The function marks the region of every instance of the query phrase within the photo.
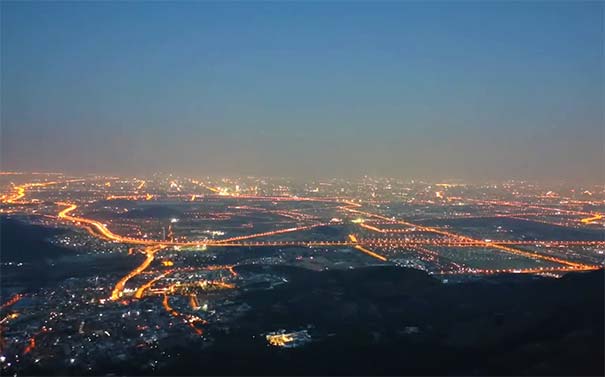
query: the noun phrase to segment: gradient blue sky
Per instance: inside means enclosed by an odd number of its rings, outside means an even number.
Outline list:
[[[353,176],[366,174],[397,177],[482,179],[523,178],[550,180],[603,181],[604,168],[603,138],[604,10],[603,2],[399,3],[292,2],[280,3],[109,2],[105,3],[1,2],[2,169],[64,170],[69,172],[144,173],[159,171],[206,175]]]

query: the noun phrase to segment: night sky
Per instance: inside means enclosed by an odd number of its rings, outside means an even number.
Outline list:
[[[356,177],[366,175],[412,178],[481,180],[515,178],[550,181],[605,182],[603,140],[604,2],[546,2],[489,3],[331,3],[325,2],[253,3],[165,2],[57,3],[53,2],[1,3],[1,164],[2,170],[44,170],[74,173],[146,174],[158,171],[192,175],[260,175],[306,177]]]

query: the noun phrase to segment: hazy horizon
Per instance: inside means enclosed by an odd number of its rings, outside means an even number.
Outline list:
[[[88,173],[145,175],[159,171],[184,175],[236,176],[343,177],[377,176],[431,180],[462,179],[472,181],[511,179],[605,183],[603,125],[603,30],[604,8],[603,2],[393,3],[222,3],[201,2],[139,3],[85,3],[1,2],[1,170],[58,171],[75,174]]]

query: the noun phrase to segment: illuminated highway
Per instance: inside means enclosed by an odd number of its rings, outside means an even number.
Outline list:
[[[23,298],[23,295],[21,294],[15,294],[7,301],[0,306],[0,309],[5,309],[15,304]]]
[[[378,219],[405,225],[423,231],[427,231],[446,236],[446,240],[422,239],[364,239],[360,242],[356,237],[346,241],[285,241],[263,242],[236,242],[246,239],[302,230],[311,228],[312,226],[288,229],[245,236],[205,243],[206,246],[238,247],[273,247],[298,246],[313,247],[350,246],[366,254],[382,261],[387,261],[387,258],[367,248],[370,245],[381,247],[394,246],[413,249],[416,245],[424,245],[458,247],[482,247],[491,248],[533,259],[539,259],[568,266],[555,271],[574,271],[593,270],[601,267],[568,261],[564,259],[514,248],[508,245],[519,245],[555,247],[570,246],[605,246],[605,241],[551,241],[547,240],[535,241],[521,241],[513,240],[493,241],[479,240],[430,227],[422,226],[403,221],[399,221],[376,214],[358,210],[350,207],[341,207],[347,211]],[[85,219],[74,220],[87,223],[96,227],[104,237],[122,242],[146,244],[153,244],[153,241],[124,238],[110,232],[100,223]],[[496,270],[498,272],[475,269],[466,273],[485,274],[512,272],[514,270]],[[199,242],[171,242],[166,245],[187,246],[199,244]],[[363,222],[358,222],[363,228],[368,229]],[[70,206],[70,210],[76,209]]]
[[[134,295],[134,298],[139,299],[143,298],[145,291],[151,287],[154,284],[168,275],[174,271],[175,270],[169,270],[164,273],[159,275],[148,282],[140,286],[137,290]],[[118,296],[117,294],[116,297]]]
[[[200,241],[172,242],[138,239],[120,236],[108,230],[106,226],[98,221],[79,217],[68,216],[76,209],[78,205],[65,203],[56,203],[68,207],[58,213],[58,217],[74,222],[93,226],[102,236],[109,240],[130,244],[151,245],[161,243],[168,246],[196,246],[202,244],[208,246],[238,247],[287,246],[343,246],[352,245],[356,242],[340,241],[275,241],[253,242],[237,242],[243,240],[305,230],[327,225],[319,224],[273,231],[229,238],[221,240],[200,242]],[[439,246],[472,246],[503,247],[507,245],[533,245],[556,246],[605,246],[605,241],[561,241],[539,240],[534,241],[524,240],[498,240],[488,241],[478,240],[429,227],[421,226],[405,222],[398,221],[398,223],[414,227],[421,231],[429,231],[450,237],[450,239],[442,241],[438,240],[420,239],[415,240],[387,238],[381,239],[364,239],[362,243],[389,245],[398,245],[403,246],[407,245],[424,244]],[[382,216],[360,211],[354,211],[370,217],[386,219]],[[362,222],[360,226],[367,228]],[[514,252],[523,252],[519,249]]]
[[[10,204],[27,204],[27,202],[19,203],[26,195],[27,190],[31,188],[41,188],[55,185],[59,184],[63,184],[77,182],[82,182],[86,180],[82,179],[72,179],[70,180],[63,181],[41,182],[31,183],[15,186],[14,185],[13,193],[8,195],[3,196],[2,202]]]
[[[324,241],[312,240],[255,241],[252,239],[298,232],[328,225],[327,221],[264,232],[206,241],[188,240],[173,240],[172,227],[169,227],[170,238],[166,240],[143,239],[120,235],[109,230],[106,224],[94,219],[71,215],[79,208],[79,204],[60,202],[55,204],[65,207],[56,214],[58,219],[68,221],[98,237],[111,241],[125,244],[145,246],[146,260],[141,265],[119,281],[113,291],[111,297],[114,301],[121,297],[126,282],[146,269],[153,262],[155,252],[165,247],[310,247],[351,247],[381,261],[388,261],[386,257],[369,248],[395,247],[412,250],[427,246],[448,247],[478,247],[492,249],[528,258],[552,262],[562,265],[564,270],[582,270],[599,268],[599,266],[573,262],[557,257],[519,249],[513,246],[536,246],[550,248],[576,246],[605,247],[605,241],[594,241],[576,240],[568,241],[546,240],[486,240],[476,239],[433,227],[420,225],[367,211],[361,210],[362,205],[352,200],[300,197],[281,197],[239,194],[230,194],[226,188],[216,188],[198,181],[192,181],[196,184],[219,196],[229,196],[234,198],[273,201],[306,201],[338,204],[341,211],[362,217],[352,220],[356,225],[365,230],[382,234],[406,234],[406,237],[368,238],[350,234],[349,239]],[[15,186],[12,193],[2,197],[5,204],[15,204],[24,200],[30,188],[51,186],[61,183],[84,181],[83,179],[32,183]],[[537,205],[530,205],[525,207],[545,211],[553,211],[573,215],[584,216],[579,221],[584,224],[590,224],[603,218],[601,214],[582,211],[555,208]],[[311,220],[315,217],[298,212],[278,210],[274,213],[299,221]],[[137,194],[130,195],[109,195],[105,199],[153,200],[152,194]],[[498,205],[524,208],[523,203],[508,201],[486,200],[473,200],[486,205]],[[521,213],[515,214],[494,214],[497,216],[528,221],[524,217],[529,215],[537,216],[541,213]],[[401,225],[406,228],[383,228],[365,221],[363,217],[384,223]],[[267,212],[266,209],[239,205],[238,209]],[[135,191],[139,192],[148,182],[140,179]],[[439,238],[418,236],[423,231],[443,237]],[[196,200],[196,194],[178,194],[192,201]],[[180,185],[175,181],[171,181],[170,186],[180,191]],[[479,274],[492,272],[476,269],[469,272]],[[142,297],[145,290],[140,288],[135,297]]]
[[[599,220],[603,219],[603,215],[599,214],[596,214],[596,215],[586,218],[581,219],[581,222],[585,224],[588,224],[593,222]]]
[[[387,258],[368,249],[363,245],[412,247],[416,245],[485,247],[496,249],[513,254],[535,259],[540,259],[565,265],[578,270],[594,269],[599,267],[572,262],[559,258],[513,248],[507,245],[540,245],[552,247],[559,246],[598,246],[605,245],[605,241],[507,241],[491,241],[479,240],[431,227],[423,226],[356,209],[348,206],[342,208],[346,211],[415,228],[419,231],[425,231],[447,236],[446,240],[441,240],[420,239],[416,240],[396,239],[363,239],[361,245],[351,240],[347,241],[287,241],[239,242],[248,239],[298,231],[325,225],[319,224],[236,237],[209,242],[190,241],[180,242],[161,242],[166,246],[197,246],[201,244],[208,246],[235,247],[262,247],[295,246],[317,247],[326,246],[352,246],[356,249],[385,262]],[[79,223],[91,225],[104,237],[114,241],[133,244],[150,245],[157,245],[160,241],[137,239],[120,236],[109,231],[104,224],[97,221],[68,215],[78,206],[60,203],[69,207],[59,213],[58,217]],[[363,222],[358,222],[363,228],[368,229]],[[474,273],[482,273],[480,270]]]
[[[465,236],[442,230],[433,227],[423,226],[400,220],[390,219],[381,215],[376,214],[363,211],[348,207],[342,207],[347,211],[363,215],[369,217],[393,222],[415,228],[421,231],[427,231],[446,236],[454,240],[458,240],[463,242],[472,243],[473,245],[498,249],[513,254],[535,259],[540,259],[565,265],[574,268],[578,270],[595,269],[600,267],[595,266],[591,266],[579,263],[571,262],[563,259],[513,248],[499,243],[482,240],[478,240]]]
[[[146,247],[144,251],[146,258],[142,264],[137,267],[117,282],[111,294],[111,300],[117,300],[122,297],[125,285],[130,279],[138,275],[148,268],[155,258],[155,254],[166,246],[160,245],[154,246]]]

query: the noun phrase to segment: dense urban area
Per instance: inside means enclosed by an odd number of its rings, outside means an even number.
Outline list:
[[[188,365],[224,352],[235,344],[260,350],[258,373],[271,373],[272,352],[279,352],[283,369],[288,367],[289,352],[304,352],[338,338],[341,342],[388,345],[402,338],[418,352],[438,337],[454,348],[471,342],[483,325],[476,323],[448,332],[452,325],[428,318],[437,310],[461,318],[473,316],[458,308],[483,280],[503,291],[489,297],[476,296],[504,333],[520,335],[507,317],[522,321],[510,308],[524,305],[528,314],[533,304],[509,297],[530,287],[568,294],[564,283],[591,276],[598,289],[605,263],[605,191],[602,186],[545,185],[519,181],[472,184],[457,181],[435,182],[365,177],[356,181],[340,179],[304,181],[281,178],[237,177],[233,178],[183,177],[167,174],[146,177],[72,176],[59,173],[4,172],[0,175],[2,228],[0,338],[2,374],[32,374],[43,373],[88,374],[120,373],[129,364],[133,373],[172,372],[176,360]],[[368,324],[366,330],[355,325],[357,340],[341,337],[349,317]],[[456,369],[461,373],[502,371],[500,364],[475,370],[465,364]],[[234,358],[231,365],[221,365],[222,370],[234,374],[244,361]],[[480,336],[496,344],[505,336],[485,331]],[[445,295],[442,289],[451,289],[436,309],[425,306]],[[392,296],[399,302],[381,307],[379,299]],[[601,361],[588,356],[589,372]],[[412,372],[440,371],[413,365]],[[404,301],[415,309],[397,309]],[[358,290],[343,284],[362,284]],[[299,366],[298,373],[309,371]]]

